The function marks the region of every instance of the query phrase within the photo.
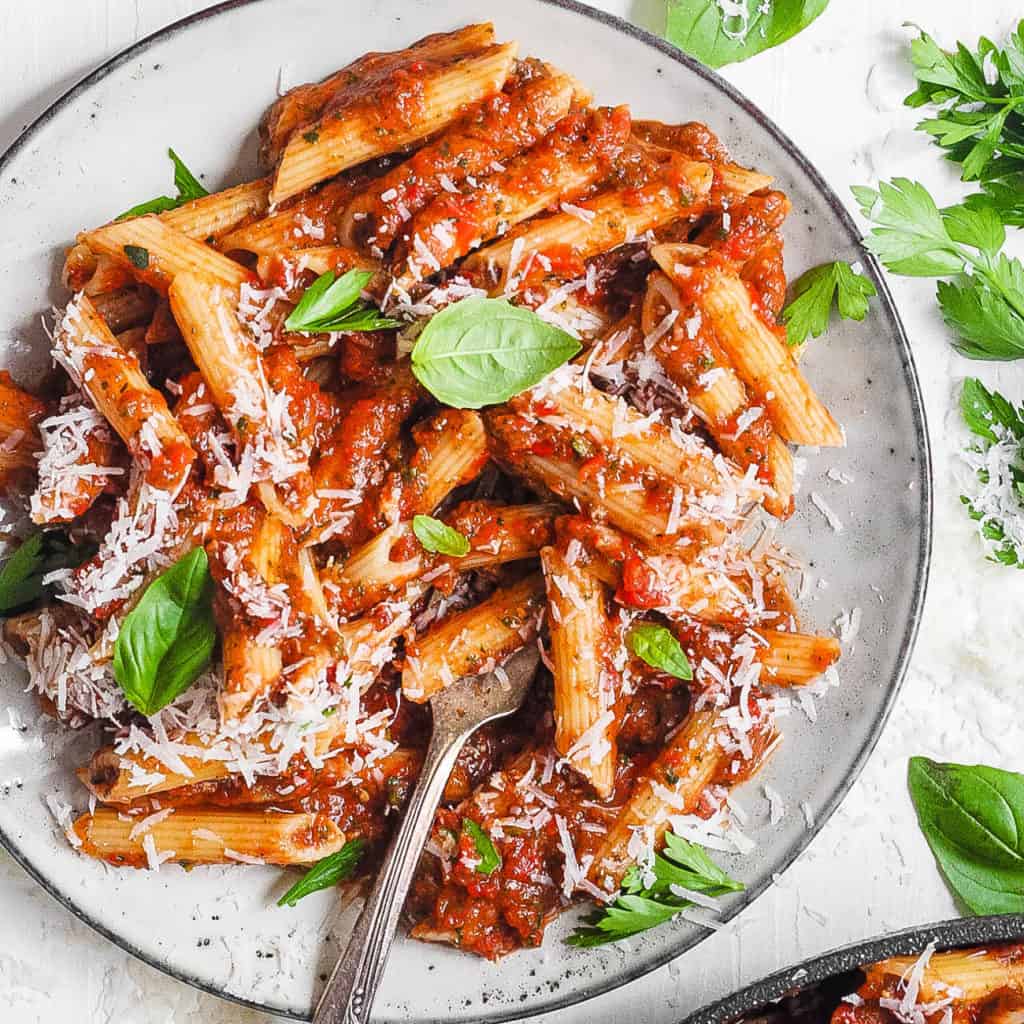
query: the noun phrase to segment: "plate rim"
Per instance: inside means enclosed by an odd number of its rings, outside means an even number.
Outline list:
[[[683,1019],[682,1024],[733,1024],[738,1016],[779,998],[792,989],[823,981],[849,970],[893,956],[921,954],[929,942],[935,942],[938,951],[988,943],[1021,941],[1024,937],[1024,915],[1008,914],[953,918],[884,933],[840,946],[798,962],[757,980],[728,996],[706,1005]]]
[[[908,389],[921,477],[921,531],[910,611],[900,642],[895,668],[883,703],[842,784],[833,791],[812,824],[784,857],[777,873],[782,874],[804,852],[838,808],[859,777],[885,729],[905,679],[921,623],[930,572],[934,513],[933,461],[925,407],[912,349],[887,281],[873,255],[863,246],[861,233],[843,201],[796,143],[760,107],[724,78],[666,40],[622,18],[576,0],[536,0],[598,22],[644,44],[691,71],[756,121],[800,168],[840,222],[878,292],[880,309],[897,341],[904,379]],[[54,100],[24,128],[0,156],[0,175],[38,130],[97,83],[157,43],[173,37],[206,20],[260,3],[264,0],[223,0],[165,25],[107,58]],[[77,905],[70,895],[58,889],[21,851],[0,825],[0,845],[39,886],[79,920],[124,951],[171,978],[226,1001],[291,1020],[311,1021],[311,1012],[301,1013],[267,1005],[230,992],[145,952]],[[508,1006],[488,1021],[513,1021],[570,1007],[617,989],[664,966],[704,940],[704,936],[679,948],[673,946],[638,965],[614,970],[607,979],[588,982],[569,994],[556,996],[538,1010]],[[720,917],[726,924],[756,900],[773,882],[769,878],[743,891]],[[684,1024],[704,1022],[699,1011]],[[784,970],[764,981],[786,974]],[[819,959],[837,955],[825,953]]]

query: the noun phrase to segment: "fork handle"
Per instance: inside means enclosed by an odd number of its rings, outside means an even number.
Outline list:
[[[429,835],[437,807],[466,735],[445,735],[435,730],[425,758],[425,763],[400,825],[390,844],[383,863],[342,956],[335,967],[315,1011],[312,1024],[368,1024],[377,990],[384,973],[397,925],[418,861]]]

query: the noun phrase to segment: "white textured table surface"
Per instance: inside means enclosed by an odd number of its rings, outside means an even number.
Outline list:
[[[1018,609],[1024,605],[1024,574],[985,564],[959,503],[952,475],[960,439],[953,395],[962,376],[975,373],[1017,399],[1024,398],[1024,367],[971,364],[953,354],[935,308],[932,283],[896,280],[892,286],[914,348],[925,396],[935,460],[936,527],[930,591],[916,652],[899,704],[866,770],[832,820],[780,882],[722,931],[676,962],[621,990],[558,1015],[565,1024],[631,1021],[665,1024],[761,975],[835,945],[955,913],[915,824],[905,785],[906,760],[912,753],[1024,770],[1024,725],[1018,711],[1024,636]],[[943,200],[953,200],[960,190],[952,170],[913,128],[915,114],[900,105],[912,82],[905,57],[906,21],[917,22],[946,43],[983,32],[998,39],[1021,14],[1016,0],[976,0],[968,5],[919,0],[832,0],[831,10],[788,45],[726,72],[728,76],[792,136],[843,197],[849,185],[901,174],[922,179]],[[170,1024],[259,1024],[270,1019],[191,990],[131,958],[70,917],[0,851],[0,1020],[5,1024]],[[105,58],[163,25],[205,6],[202,0],[2,0],[4,33],[0,34],[0,152],[57,96]],[[657,31],[663,16],[663,0],[605,0],[596,5]]]

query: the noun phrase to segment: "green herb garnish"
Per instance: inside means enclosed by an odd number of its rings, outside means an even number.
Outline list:
[[[695,905],[679,892],[684,890],[714,897],[745,889],[743,884],[731,878],[711,860],[702,848],[668,831],[665,836],[664,850],[655,856],[648,873],[632,866],[623,878],[621,893],[612,904],[598,910],[566,940],[569,944],[581,947],[591,947],[627,938],[671,919],[682,910]]]
[[[921,756],[909,759],[908,783],[921,829],[951,889],[968,909],[976,914],[1023,913],[1024,904],[1024,775],[989,767],[937,763]]]
[[[950,160],[960,165],[963,181],[978,181],[991,204],[1005,224],[1024,225],[1024,22],[1020,22],[1002,49],[983,36],[973,50],[961,42],[952,53],[944,50],[924,30],[911,45],[911,57],[918,86],[904,101],[909,107],[938,106],[937,116],[922,119],[917,128],[929,134]]]
[[[387,329],[400,326],[399,322],[382,316],[377,309],[361,299],[361,292],[373,277],[373,271],[351,270],[336,278],[334,271],[329,271],[317,278],[304,292],[299,302],[285,321],[286,330],[307,333],[323,333],[335,331],[367,331]]]
[[[427,515],[415,515],[412,522],[413,531],[425,551],[457,557],[465,556],[470,550],[469,541],[463,534],[439,520]]]
[[[710,67],[717,68],[746,59],[783,43],[812,23],[827,8],[829,0],[770,0],[769,4],[754,0],[746,0],[740,5],[727,5],[721,0],[670,0],[666,23],[666,39]]]
[[[176,197],[161,196],[133,207],[118,216],[116,221],[152,213],[161,213],[178,207],[188,202],[209,195],[208,191],[196,178],[174,151],[169,148],[168,153],[174,167],[174,183],[178,193]]]
[[[125,616],[116,640],[113,663],[114,676],[130,703],[144,715],[153,715],[188,689],[209,663],[216,641],[212,607],[213,584],[204,548],[197,547],[154,580],[146,589],[138,604]]]
[[[462,818],[462,833],[472,838],[479,860],[475,869],[478,873],[489,875],[502,866],[502,859],[491,839],[481,826],[471,818],[466,817]]]
[[[852,188],[864,214],[874,225],[864,242],[891,272],[912,277],[938,277],[937,298],[945,321],[958,335],[952,344],[965,356],[978,359],[1009,360],[1024,357],[1024,264],[1001,253],[1006,232],[995,210],[988,203],[960,204],[940,210],[922,184],[898,177],[890,183],[882,182],[878,190],[859,186]]]
[[[123,250],[130,263],[137,268],[143,270],[147,269],[149,265],[149,251],[143,247],[129,244],[124,246]]]
[[[807,270],[793,285],[793,298],[782,311],[781,319],[787,326],[787,338],[790,345],[802,344],[809,335],[817,338],[827,330],[834,300],[840,318],[863,321],[868,311],[868,299],[878,293],[869,279],[856,271],[846,261],[835,261]]]
[[[94,554],[96,549],[94,545],[73,546],[59,530],[32,534],[13,551],[0,569],[0,612],[7,613],[20,608],[40,598],[45,591],[43,580],[46,575],[59,569],[76,567]]]
[[[477,408],[502,402],[536,384],[581,351],[581,344],[565,331],[548,323],[531,310],[511,304],[504,300],[473,297],[452,304],[433,316],[417,340],[411,355],[413,372],[422,385],[443,403],[458,408]]]
[[[319,861],[294,885],[279,899],[278,906],[294,907],[303,898],[311,893],[332,887],[351,878],[365,850],[366,843],[364,839],[359,838],[347,841],[342,848]]]
[[[631,652],[649,665],[682,680],[692,680],[692,669],[686,655],[678,641],[668,628],[652,623],[640,623],[633,626],[628,635],[627,642]]]

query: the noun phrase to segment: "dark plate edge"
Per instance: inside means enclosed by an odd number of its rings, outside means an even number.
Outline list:
[[[599,22],[642,42],[684,66],[725,95],[768,131],[813,183],[844,226],[878,290],[882,308],[899,341],[905,379],[910,391],[920,465],[923,529],[917,555],[917,576],[908,620],[888,694],[870,736],[858,754],[847,777],[816,816],[815,823],[780,865],[779,874],[788,869],[830,818],[860,774],[890,716],[906,673],[919,629],[929,574],[933,518],[932,458],[924,408],[916,368],[907,336],[886,282],[875,259],[861,246],[861,234],[845,205],[792,140],[769,117],[726,80],[664,40],[622,19],[574,0],[540,0]],[[21,132],[0,158],[0,173],[33,136],[34,132],[91,87],[159,41],[169,38],[197,23],[261,0],[225,0],[157,30],[109,58],[55,100]],[[294,1020],[309,1021],[312,1015],[259,1003],[228,992],[151,957],[90,916],[56,888],[18,851],[13,838],[0,829],[0,844],[42,888],[81,921],[136,958],[167,975],[207,993],[248,1008]],[[511,1021],[576,1005],[634,981],[671,961],[705,938],[706,934],[687,939],[672,951],[618,972],[613,980],[594,982],[571,996],[559,996],[525,1012],[509,1006],[480,1019],[490,1022]],[[771,884],[770,880],[747,890],[720,916],[723,922],[729,921],[753,902]]]
[[[700,1009],[685,1019],[681,1024],[730,1024],[743,1014],[778,999],[790,990],[807,986],[864,965],[897,955],[918,955],[933,941],[939,951],[998,942],[1024,940],[1024,914],[1003,915],[953,919],[885,934],[840,947],[787,968],[755,982],[736,993]]]

